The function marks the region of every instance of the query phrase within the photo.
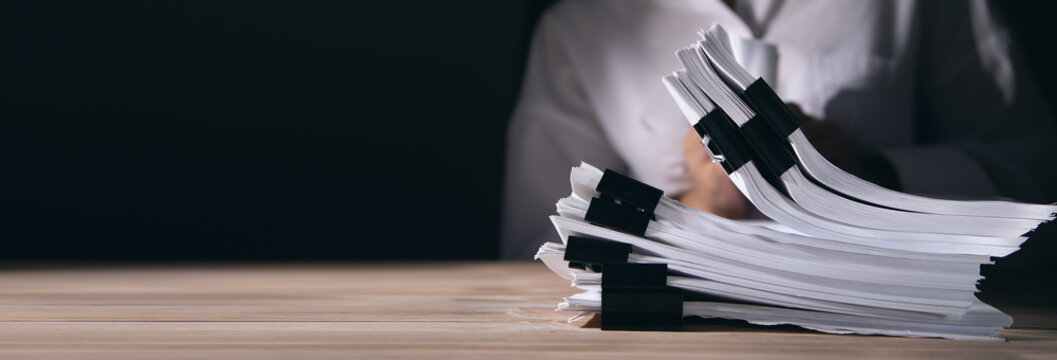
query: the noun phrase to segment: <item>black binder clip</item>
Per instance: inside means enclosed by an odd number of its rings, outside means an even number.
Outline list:
[[[774,132],[759,115],[748,121],[740,129],[721,108],[716,109],[700,119],[694,126],[695,130],[710,137],[709,150],[722,156],[723,160],[720,164],[729,175],[750,161],[754,161],[755,166],[768,183],[783,193],[788,194],[779,176],[794,165],[796,161],[791,148],[787,141],[778,137]]]
[[[592,199],[585,217],[585,221],[597,225],[638,236],[643,236],[648,226],[649,221],[652,219],[652,214],[639,210],[604,197],[597,197]]]
[[[762,165],[766,166],[771,173],[779,176],[784,173],[796,164],[796,159],[790,144],[784,137],[780,137],[778,133],[770,126],[763,115],[758,114],[738,128],[757,155]]]
[[[585,216],[585,221],[597,225],[639,236],[644,235],[649,222],[653,217],[653,213],[663,194],[661,190],[623,175],[607,168],[595,189],[602,195],[593,199]]]
[[[709,139],[708,144],[709,150],[715,155],[722,156],[723,160],[720,164],[729,175],[754,158],[751,148],[745,140],[737,131],[737,127],[725,112],[720,108],[715,108],[692,126],[703,139],[706,135]]]
[[[628,205],[633,208],[638,209],[648,214],[652,214],[663,195],[663,191],[609,169],[606,169],[595,190],[604,195],[617,200],[623,205]]]
[[[749,85],[742,94],[742,97],[758,114],[762,115],[778,135],[783,138],[787,137],[800,127],[800,120],[790,111],[788,107],[767,83],[761,78]]]
[[[575,236],[569,236],[566,245],[564,256],[564,260],[569,261],[569,267],[598,272],[603,271],[604,264],[622,264],[627,263],[628,256],[632,250],[631,244],[621,243],[613,241]]]
[[[602,303],[601,330],[682,331],[684,294],[681,290],[667,287],[667,264],[611,264],[606,266],[602,274]]]

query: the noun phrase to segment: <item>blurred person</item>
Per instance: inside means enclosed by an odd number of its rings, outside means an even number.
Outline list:
[[[778,0],[754,1],[680,0],[634,1],[566,0],[547,9],[534,34],[521,94],[509,126],[501,254],[506,258],[530,259],[540,244],[557,236],[546,217],[554,213],[554,202],[569,194],[568,169],[582,161],[619,171],[658,188],[687,205],[733,219],[751,214],[751,206],[718,166],[711,163],[659,78],[681,67],[673,52],[697,40],[697,31],[718,22],[734,36],[753,37],[777,45],[779,55],[776,90],[802,120],[805,134],[824,156],[843,169],[882,186],[923,195],[970,198],[1005,197],[1034,202],[1052,201],[1049,187],[1057,178],[1045,157],[1056,138],[1053,123],[1005,28],[986,1],[846,1]]]

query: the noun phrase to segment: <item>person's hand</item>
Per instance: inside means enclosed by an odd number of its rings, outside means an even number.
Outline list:
[[[799,106],[794,103],[787,103],[788,108],[801,120],[800,129],[811,143],[825,158],[838,167],[860,178],[891,189],[900,189],[898,176],[894,168],[883,155],[865,148],[855,148],[852,143],[835,123],[831,121],[820,121],[805,115]]]
[[[679,197],[679,201],[688,206],[713,213],[717,215],[732,219],[743,218],[746,214],[748,207],[748,201],[731,181],[721,166],[714,164],[701,144],[701,140],[692,129],[684,139],[684,151],[686,155],[686,167],[691,176],[692,182],[691,188]]]

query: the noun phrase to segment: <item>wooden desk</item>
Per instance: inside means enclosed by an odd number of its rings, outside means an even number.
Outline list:
[[[1005,308],[1017,318],[1017,325],[1003,333],[1010,341],[1003,343],[970,342],[930,339],[829,335],[793,329],[710,323],[695,324],[693,332],[607,332],[565,324],[568,314],[553,311],[559,297],[574,293],[567,282],[559,279],[538,263],[418,263],[405,264],[57,266],[0,266],[0,358],[118,359],[123,358],[394,358],[514,358],[565,357],[581,359],[728,358],[937,358],[1057,358],[1057,318],[1051,308]]]

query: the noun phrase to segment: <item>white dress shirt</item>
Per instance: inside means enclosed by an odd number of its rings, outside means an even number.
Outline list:
[[[990,197],[1001,195],[1036,201],[1048,200],[1044,184],[1055,182],[1049,161],[1040,158],[1055,136],[1053,125],[1011,44],[1007,30],[998,24],[984,1],[826,1],[792,0],[739,1],[734,11],[718,0],[668,0],[646,1],[568,0],[555,5],[543,15],[534,36],[520,98],[509,127],[503,221],[503,257],[529,259],[539,245],[557,237],[546,216],[555,213],[554,202],[569,194],[568,169],[582,161],[619,171],[675,195],[689,187],[681,141],[690,128],[659,78],[681,67],[673,52],[697,40],[697,31],[719,22],[731,35],[763,39],[778,46],[777,92],[785,101],[799,104],[806,115],[836,123],[854,144],[880,151],[897,169],[904,191],[921,194]]]

